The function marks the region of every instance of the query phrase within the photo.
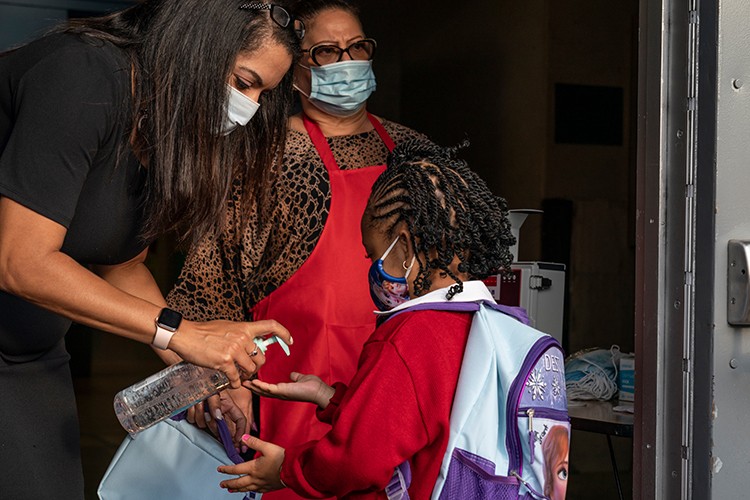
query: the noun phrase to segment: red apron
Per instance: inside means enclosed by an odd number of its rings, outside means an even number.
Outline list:
[[[303,115],[304,125],[328,172],[330,183],[330,205],[328,217],[317,244],[308,259],[287,281],[253,307],[252,314],[254,320],[275,319],[285,326],[294,338],[290,357],[285,356],[280,349],[272,347],[267,351],[267,362],[259,372],[259,378],[271,382],[288,382],[291,371],[320,376],[329,385],[337,381],[348,383],[354,374],[363,345],[375,328],[374,305],[370,297],[367,275],[371,262],[366,257],[361,238],[360,223],[373,183],[385,169],[384,165],[348,170],[339,169],[328,143],[318,125]],[[321,438],[331,427],[316,420],[314,404],[262,398],[260,404],[260,438],[286,447]],[[368,113],[368,118],[389,150],[393,150],[394,143],[380,122]],[[288,489],[263,495],[269,499],[301,498]]]

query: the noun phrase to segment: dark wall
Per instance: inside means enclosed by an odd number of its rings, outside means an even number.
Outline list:
[[[136,0],[0,0],[0,51],[10,48],[31,40],[41,35],[54,25],[71,17],[83,17],[91,15],[98,15],[102,13],[123,8],[133,4]]]
[[[370,110],[416,129],[445,144],[455,144],[468,137],[472,145],[464,155],[496,193],[505,197],[512,208],[571,207],[565,214],[548,214],[545,225],[542,217],[530,217],[521,230],[520,260],[539,260],[560,255],[567,256],[569,269],[568,325],[570,350],[596,345],[619,344],[623,350],[632,350],[634,274],[634,132],[637,0],[616,3],[582,0],[562,3],[545,0],[480,2],[476,0],[460,2],[416,0],[408,1],[359,1],[366,32],[380,42],[375,67],[379,88],[371,99]],[[563,225],[568,235],[549,233],[550,224]],[[560,237],[569,241],[568,252],[559,250]],[[542,226],[553,238],[543,238]]]

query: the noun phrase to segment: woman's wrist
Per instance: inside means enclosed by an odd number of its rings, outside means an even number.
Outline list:
[[[180,324],[179,328],[174,333],[169,342],[168,349],[181,357],[187,347],[186,344],[189,340],[194,330],[195,323],[189,320],[183,319]]]

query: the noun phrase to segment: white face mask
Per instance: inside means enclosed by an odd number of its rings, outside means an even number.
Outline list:
[[[245,126],[259,109],[260,104],[242,93],[227,83],[229,90],[229,94],[225,106],[225,114],[224,123],[221,130],[221,135],[226,135],[233,131],[238,126]]]
[[[309,95],[295,86],[297,90],[307,97],[311,103],[323,111],[331,115],[344,117],[353,115],[362,108],[376,87],[376,82],[372,67],[372,61],[349,60],[333,63],[322,66],[313,66],[309,68],[311,72],[311,91]]]

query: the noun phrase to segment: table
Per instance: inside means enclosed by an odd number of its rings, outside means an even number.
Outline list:
[[[621,404],[617,401],[568,401],[568,413],[572,429],[590,432],[605,434],[606,436],[617,489],[620,499],[623,499],[622,489],[611,439],[611,436],[628,437],[633,438],[634,415],[632,413],[618,412],[613,411],[614,407]],[[631,401],[623,404],[632,404]]]

